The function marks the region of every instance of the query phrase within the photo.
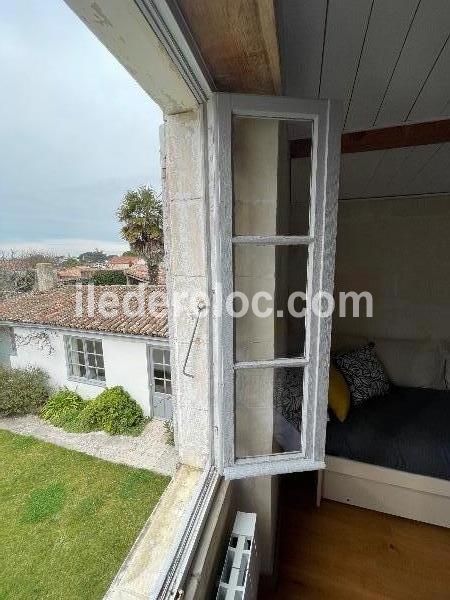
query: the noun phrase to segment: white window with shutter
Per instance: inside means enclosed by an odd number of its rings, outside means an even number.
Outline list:
[[[215,93],[209,105],[210,192],[213,205],[211,229],[215,308],[215,343],[214,348],[216,415],[216,451],[220,471],[230,478],[264,475],[323,468],[325,439],[331,320],[329,302],[333,289],[335,244],[341,132],[339,107],[329,101]],[[289,151],[289,140],[303,138],[304,155],[292,168]]]

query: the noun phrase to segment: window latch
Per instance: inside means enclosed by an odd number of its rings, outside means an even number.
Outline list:
[[[199,301],[197,305],[198,312],[189,344],[182,371],[185,376],[192,378],[195,376],[186,371],[187,364],[188,362],[192,347],[195,336],[197,330],[200,317],[202,311],[206,309],[206,303],[203,301]]]

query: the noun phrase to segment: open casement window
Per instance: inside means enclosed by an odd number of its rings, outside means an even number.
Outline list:
[[[209,104],[211,192],[214,205],[212,225],[213,267],[215,282],[216,338],[215,351],[218,434],[216,442],[219,470],[228,478],[265,475],[323,468],[326,424],[332,299],[334,268],[341,129],[340,108],[330,101],[229,94],[215,94]],[[289,155],[289,139],[304,139],[305,157],[291,162]]]

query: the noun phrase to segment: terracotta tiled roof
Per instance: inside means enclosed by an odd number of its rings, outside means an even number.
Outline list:
[[[25,259],[0,259],[0,270],[5,271],[12,271],[10,272],[19,271],[24,271],[30,268],[30,262]]]
[[[115,285],[105,286],[82,286],[82,310],[77,312],[77,287],[68,285],[45,292],[33,292],[16,296],[0,303],[0,321],[27,324],[37,324],[93,331],[99,331],[159,337],[168,337],[168,321],[166,291],[163,286],[143,286],[139,289],[136,285],[124,286]],[[129,316],[125,313],[123,301],[126,292],[138,293],[142,289],[145,307],[141,314],[137,316]],[[116,295],[118,308],[115,315],[107,316],[107,310],[102,313],[99,306],[100,295],[105,292],[111,292]],[[92,315],[88,315],[88,287],[93,291],[94,297]],[[130,314],[135,314],[137,310],[137,300],[130,300]],[[111,307],[110,297],[104,297],[107,306]]]
[[[92,273],[96,271],[96,269],[90,267],[80,266],[76,266],[72,267],[69,267],[58,271],[58,277],[62,279],[79,279],[87,277]]]
[[[113,256],[107,260],[107,264],[112,265],[131,266],[137,264],[143,264],[144,262],[141,257],[129,256]]]
[[[126,275],[134,278],[139,281],[144,282],[149,281],[148,268],[146,264],[138,264],[131,267],[125,271]],[[165,268],[161,265],[158,272],[158,279],[156,283],[158,285],[165,285]]]

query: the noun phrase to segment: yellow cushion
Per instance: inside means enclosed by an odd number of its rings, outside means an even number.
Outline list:
[[[350,392],[347,384],[341,372],[332,365],[330,369],[328,401],[329,406],[339,420],[339,421],[344,422],[348,414],[350,407]]]

